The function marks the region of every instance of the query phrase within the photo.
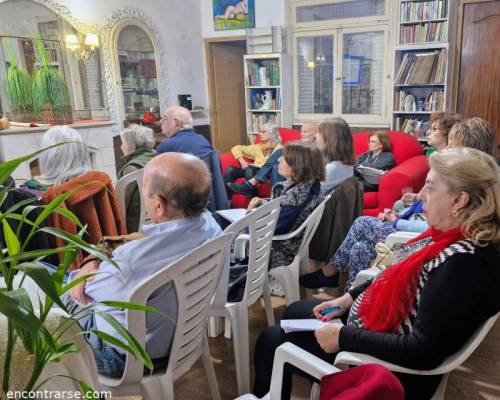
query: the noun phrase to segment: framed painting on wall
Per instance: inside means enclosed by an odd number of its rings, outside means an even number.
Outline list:
[[[213,4],[213,11],[214,27],[215,31],[226,30],[253,28],[255,27],[255,0],[212,0]]]

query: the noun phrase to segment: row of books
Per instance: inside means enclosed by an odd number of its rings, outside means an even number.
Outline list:
[[[395,80],[395,84],[440,84],[444,82],[446,69],[446,49],[442,49],[437,51],[422,53],[405,53]]]
[[[395,92],[395,96],[394,103],[396,110],[394,111],[444,111],[444,91],[433,91],[427,94],[426,97],[422,97],[415,101],[416,96],[410,91],[401,90]],[[413,103],[413,110],[405,110],[404,103],[408,96],[410,96]]]
[[[402,2],[401,5],[400,22],[409,22],[434,19],[447,18],[447,0],[433,0],[435,1],[413,2]]]
[[[250,129],[251,133],[257,133],[264,128],[265,124],[269,122],[274,124],[278,127],[280,125],[279,116],[278,114],[268,113],[259,114],[253,113],[247,115],[247,127]]]
[[[418,43],[433,42],[446,41],[447,37],[447,21],[442,22],[436,22],[424,23],[416,25],[401,25],[400,30],[400,44],[413,43]]]
[[[248,86],[280,86],[279,73],[279,61],[270,60],[272,61],[262,61],[258,63],[254,62],[247,62],[247,75],[245,78],[245,84]]]
[[[403,118],[397,117],[395,123],[395,129],[408,133],[418,138],[422,138],[426,137],[426,133],[430,126],[430,121],[427,121],[420,119]]]

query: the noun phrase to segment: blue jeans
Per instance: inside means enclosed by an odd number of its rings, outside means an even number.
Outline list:
[[[120,353],[113,347],[101,339],[90,332],[93,329],[97,329],[93,309],[82,317],[78,317],[77,321],[83,331],[86,331],[85,337],[93,351],[97,367],[98,373],[112,377],[122,377],[125,366],[126,355]],[[66,305],[69,314],[74,315],[83,309],[67,292],[61,298],[62,302]],[[55,272],[57,267],[48,263],[44,263],[47,270],[51,274]],[[69,280],[69,272],[66,272],[64,279],[65,283]]]
[[[264,165],[258,170],[254,177],[258,182],[265,182],[269,180],[271,187],[276,183],[284,180],[284,177],[279,174],[278,167],[279,163],[279,159],[283,154],[283,149],[281,148],[272,153]]]

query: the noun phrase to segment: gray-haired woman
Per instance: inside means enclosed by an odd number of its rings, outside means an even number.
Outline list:
[[[39,156],[39,166],[41,174],[24,183],[21,188],[38,196],[50,187],[64,183],[91,170],[91,163],[88,148],[79,133],[75,130],[67,126],[56,126],[47,130],[42,139],[41,144],[41,148],[45,148],[62,143],[66,143],[46,150]]]
[[[123,130],[120,135],[122,143],[121,148],[124,155],[122,158],[123,166],[118,173],[118,179],[128,174],[143,168],[150,160],[157,155],[153,148],[155,143],[153,130],[147,127],[136,125],[133,125]],[[128,185],[125,196],[126,212],[126,226],[129,233],[138,231],[140,214],[140,196],[136,185]]]

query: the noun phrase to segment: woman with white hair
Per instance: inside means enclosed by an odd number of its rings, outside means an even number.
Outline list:
[[[58,145],[42,152],[38,160],[41,174],[24,183],[21,188],[36,195],[39,195],[50,187],[64,183],[91,170],[91,163],[88,148],[79,133],[75,130],[67,126],[56,126],[47,130],[42,139],[41,144],[41,148],[47,148],[51,146]]]
[[[226,184],[230,190],[236,193],[240,193],[250,197],[256,195],[256,186],[257,182],[266,180],[260,177],[267,174],[267,171],[261,171],[261,169],[271,157],[275,158],[277,162],[282,153],[281,139],[279,135],[277,127],[272,123],[266,123],[263,128],[259,131],[259,143],[250,145],[236,145],[230,151],[239,163],[240,167],[231,166],[226,169],[225,174],[225,180]],[[236,185],[235,181],[239,178],[246,178],[245,182]],[[271,181],[272,186],[278,181]],[[228,193],[230,198],[232,193]],[[250,163],[246,160],[252,160]]]
[[[156,156],[156,152],[153,148],[155,143],[153,129],[138,125],[132,125],[121,132],[120,137],[122,142],[121,149],[124,155],[122,158],[123,165],[118,174],[118,180],[126,175],[143,168],[150,160]],[[140,203],[139,188],[135,185],[129,185],[126,190],[125,196],[126,212],[126,220],[127,232],[138,232],[140,215]]]

